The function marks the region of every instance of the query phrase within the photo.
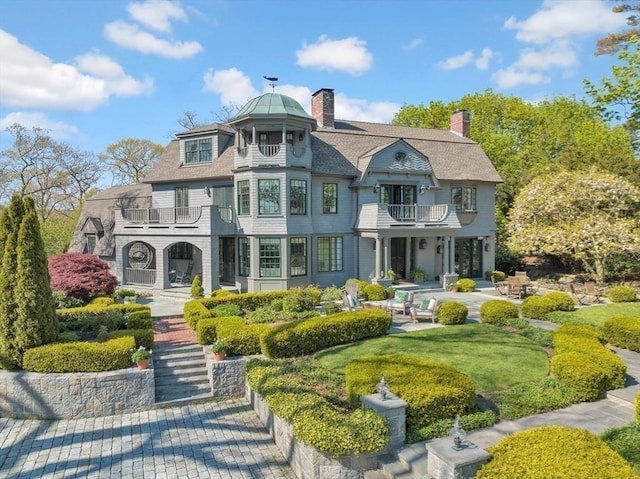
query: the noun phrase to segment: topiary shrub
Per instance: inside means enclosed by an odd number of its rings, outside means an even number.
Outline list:
[[[442,304],[438,310],[438,323],[445,325],[455,325],[464,324],[468,316],[468,309],[464,304],[453,301],[447,301],[442,303]]]
[[[628,286],[616,286],[609,289],[607,296],[611,301],[615,303],[622,302],[633,302],[637,300],[636,291],[632,288]]]
[[[196,341],[198,344],[205,345],[213,344],[213,343],[217,338],[217,332],[216,327],[217,323],[217,319],[213,318],[205,318],[198,321],[196,328]]]
[[[476,282],[474,280],[467,278],[462,278],[457,281],[458,285],[458,288],[459,292],[471,292],[475,291]]]
[[[25,371],[44,373],[91,372],[109,371],[128,368],[131,364],[131,351],[135,346],[134,336],[129,336],[113,339],[103,343],[73,342],[75,343],[57,343],[29,349],[24,353],[22,366]]]
[[[518,307],[514,304],[505,300],[494,299],[485,302],[481,305],[480,312],[480,318],[481,322],[496,325],[504,325],[511,319],[519,318],[519,314]]]
[[[385,288],[381,285],[376,283],[365,283],[361,286],[361,290],[367,300],[374,301],[384,300],[387,296]]]
[[[308,288],[303,289],[299,288],[294,290],[288,295],[282,298],[283,304],[283,311],[290,313],[295,313],[313,310],[319,302],[320,294],[315,292]]]
[[[613,317],[606,320],[603,327],[603,332],[607,341],[615,346],[637,352],[640,352],[640,317]]]
[[[568,353],[557,354],[552,357],[550,365],[550,371],[561,382],[576,392],[579,401],[595,401],[601,399],[605,396],[606,388],[606,379],[603,369],[591,361],[590,357],[585,354],[578,352],[566,352]]]
[[[426,426],[437,420],[454,417],[468,411],[475,403],[475,385],[469,377],[450,366],[434,361],[423,360],[407,355],[396,354],[361,357],[348,364],[345,369],[345,380],[348,398],[353,408],[358,407],[360,396],[374,393],[382,374],[386,377],[391,387],[391,391],[408,403],[407,414],[407,427],[418,428]]]
[[[213,313],[207,308],[201,300],[192,300],[186,302],[184,306],[184,313],[185,321],[191,329],[196,330],[198,321],[204,319],[213,317]]]
[[[196,275],[191,284],[190,291],[190,296],[193,298],[200,298],[204,297],[204,290],[202,284],[202,280],[200,275]]]
[[[127,329],[152,329],[152,319],[150,311],[134,311],[128,315],[127,320]]]
[[[553,311],[572,311],[575,309],[573,300],[569,294],[565,292],[553,291],[544,295],[544,298],[550,300],[553,305]]]
[[[555,306],[553,302],[545,296],[531,296],[524,299],[520,308],[521,315],[526,318],[533,319],[545,320],[549,312],[553,311]]]
[[[107,340],[125,337],[129,336],[134,338],[135,342],[135,350],[142,346],[146,349],[151,350],[154,348],[154,335],[152,329],[128,329],[124,330],[113,331],[107,334]]]
[[[253,355],[261,353],[261,341],[262,337],[272,330],[271,326],[264,324],[246,324],[242,317],[227,317],[217,318],[215,322],[216,336],[225,338],[230,347],[227,352],[230,356],[245,355]]]
[[[496,282],[505,281],[507,276],[505,272],[499,271],[497,271],[493,270],[495,271],[490,271],[485,273],[485,279],[488,280],[492,280]]]
[[[87,305],[87,306],[94,307],[104,307],[109,306],[115,303],[114,299],[110,297],[102,296],[97,296],[93,298],[92,298]]]
[[[630,479],[635,477],[630,465],[599,438],[589,431],[559,426],[544,426],[530,429],[507,436],[487,451],[493,456],[475,475],[475,479],[527,479],[552,478],[591,479],[597,478],[620,479]]]
[[[271,329],[261,340],[261,351],[270,358],[278,358],[295,357],[313,353],[331,346],[348,343],[362,339],[385,335],[391,325],[391,314],[382,310],[369,309],[361,311],[345,312],[330,316],[320,317],[280,325]]]
[[[100,294],[112,295],[117,284],[117,278],[110,273],[109,264],[92,254],[70,253],[60,254],[48,258],[48,267],[51,278],[51,289],[55,291],[64,291],[70,296],[81,299],[86,302],[95,295]]]

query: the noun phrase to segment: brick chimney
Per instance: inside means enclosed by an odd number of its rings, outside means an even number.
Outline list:
[[[450,130],[454,133],[462,137],[468,138],[470,131],[470,113],[466,110],[457,110],[451,115],[450,122]]]
[[[312,115],[316,120],[320,127],[329,128],[335,128],[334,117],[334,89],[323,88],[315,92],[312,96]]]

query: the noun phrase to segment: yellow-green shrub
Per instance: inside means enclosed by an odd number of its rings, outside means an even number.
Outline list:
[[[381,285],[376,283],[365,283],[361,286],[361,290],[367,300],[373,301],[377,301],[386,299],[386,292],[385,288]]]
[[[271,330],[272,326],[265,324],[246,324],[242,318],[238,317],[222,317],[216,319],[216,330],[218,337],[226,339],[229,344],[228,355],[249,355],[260,354],[261,350],[261,338]]]
[[[108,339],[112,339],[130,336],[134,337],[135,343],[135,347],[137,350],[140,346],[144,346],[145,348],[150,350],[154,348],[154,335],[153,330],[149,329],[129,329],[125,330],[119,330],[108,333]]]
[[[544,298],[550,300],[553,305],[553,311],[572,311],[575,309],[574,302],[570,295],[567,292],[553,291],[544,295]]]
[[[445,325],[455,325],[464,324],[468,315],[468,309],[464,304],[453,301],[447,301],[442,303],[442,304],[438,310],[438,323]]]
[[[613,317],[606,320],[603,327],[604,335],[608,342],[618,347],[638,352],[640,352],[640,317]]]
[[[90,301],[87,305],[87,306],[96,307],[105,307],[114,304],[114,299],[110,297],[104,296],[97,296],[90,300]]]
[[[205,300],[197,299],[195,300],[191,300],[186,302],[184,306],[184,315],[185,321],[189,327],[196,331],[198,323],[201,319],[211,318],[212,314],[210,310],[205,306],[204,301]]]
[[[610,288],[607,294],[608,298],[614,303],[623,302],[633,302],[637,300],[636,291],[632,287],[621,285],[623,286],[617,286]]]
[[[506,437],[496,445],[487,450],[493,458],[476,473],[475,479],[545,479],[549,478],[584,479],[606,478],[611,479],[633,479],[635,475],[627,462],[590,431],[559,426],[545,426],[522,431]]]
[[[564,384],[576,391],[579,401],[595,401],[601,399],[605,396],[606,388],[606,382],[605,373],[603,369],[592,361],[588,355],[578,352],[569,352],[554,355],[550,364],[550,370],[555,377]]]
[[[270,358],[281,358],[302,356],[336,345],[348,343],[362,339],[385,335],[391,325],[391,315],[385,311],[373,309],[340,313],[330,316],[318,317],[277,326],[271,329],[267,334],[262,337],[261,344],[262,352]]]
[[[483,323],[498,325],[504,325],[510,319],[518,318],[519,314],[518,307],[514,304],[508,301],[497,299],[484,302],[481,306],[480,311],[480,318]]]
[[[152,319],[150,311],[135,311],[128,314],[127,320],[127,329],[152,329]]]
[[[107,371],[131,367],[131,351],[135,346],[135,341],[132,335],[120,338],[113,339],[103,343],[96,343],[80,342],[51,344],[29,349],[24,353],[22,366],[25,371],[44,373],[89,372]]]
[[[462,292],[471,292],[475,291],[476,282],[473,280],[469,278],[462,278],[457,281],[457,282],[459,286],[459,291]]]
[[[349,401],[353,408],[358,407],[360,396],[374,393],[382,374],[386,377],[391,387],[391,391],[408,403],[407,414],[407,427],[418,428],[426,426],[437,420],[454,417],[464,413],[475,404],[475,385],[469,377],[450,366],[435,361],[423,360],[410,356],[399,354],[361,357],[351,362],[345,367],[345,382]]]
[[[545,320],[549,312],[554,311],[555,305],[552,300],[544,296],[529,296],[523,300],[520,310],[523,317],[533,319]]]
[[[640,393],[638,393],[635,397],[634,401],[635,407],[635,412],[636,420],[640,422]]]

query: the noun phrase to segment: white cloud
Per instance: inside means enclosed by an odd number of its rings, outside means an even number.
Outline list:
[[[481,56],[475,60],[476,67],[480,70],[487,70],[489,66],[490,61],[495,55],[492,50],[488,48],[484,48],[481,53]]]
[[[514,65],[516,67],[520,69],[535,70],[547,70],[551,68],[558,67],[566,69],[574,67],[578,64],[577,56],[574,50],[565,42],[556,42],[544,48],[538,50],[532,49],[525,49],[520,53],[520,57]]]
[[[171,20],[187,21],[187,16],[179,3],[166,0],[148,0],[141,3],[131,3],[126,6],[126,9],[134,20],[152,29],[166,33],[171,33]]]
[[[77,59],[78,65],[54,63],[51,59],[27,46],[20,43],[16,37],[0,29],[0,103],[9,107],[85,111],[90,111],[107,103],[110,95],[125,96],[136,95],[152,91],[153,81],[148,79],[142,83],[125,74],[119,65],[106,57],[96,54],[89,54]]]
[[[123,47],[127,48],[147,54],[154,54],[165,58],[180,59],[189,58],[204,50],[200,43],[193,41],[187,42],[175,41],[171,41],[159,38],[145,31],[143,31],[136,25],[124,22],[119,20],[105,25],[104,30],[105,36],[113,42]]]
[[[503,28],[517,30],[516,38],[521,41],[538,44],[543,44],[553,40],[564,39],[578,35],[585,35],[605,33],[618,30],[626,24],[626,16],[613,13],[609,4],[600,0],[582,0],[578,2],[571,0],[545,0],[541,9],[526,19],[521,21],[512,16],[504,23]]]
[[[542,74],[535,72],[520,70],[513,66],[496,71],[492,77],[499,87],[505,89],[511,88],[523,84],[534,85],[550,83],[550,78]]]
[[[231,69],[215,71],[210,68],[203,77],[204,85],[201,91],[219,94],[223,105],[242,106],[249,100],[259,95],[259,91],[254,88],[249,77],[242,72],[235,68],[229,68]]]
[[[414,39],[410,42],[402,47],[405,50],[411,50],[415,49],[424,43],[424,39],[423,37],[419,37]]]
[[[468,50],[462,54],[456,56],[450,57],[444,60],[437,63],[436,66],[441,69],[446,71],[453,70],[461,68],[465,66],[473,61],[473,54],[472,50]]]
[[[51,137],[59,141],[69,139],[78,135],[78,128],[74,126],[65,123],[52,120],[48,118],[41,112],[13,112],[0,119],[0,131],[4,132],[5,129],[16,123],[28,129],[38,127],[48,131]]]
[[[340,40],[331,40],[327,35],[322,35],[315,44],[304,44],[303,48],[296,52],[297,58],[297,64],[302,67],[307,67],[322,70],[336,70],[345,72],[354,75],[359,75],[370,69],[373,63],[373,56],[366,48],[366,42],[362,41],[355,37],[351,37]]]
[[[379,123],[389,123],[402,106],[392,102],[371,102],[367,100],[351,98],[342,93],[335,94],[335,118]]]

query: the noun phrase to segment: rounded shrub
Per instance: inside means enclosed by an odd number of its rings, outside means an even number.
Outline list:
[[[637,300],[636,291],[632,287],[626,286],[616,286],[609,289],[607,296],[611,301],[615,303],[622,302],[633,302]]]
[[[544,298],[550,300],[553,305],[553,311],[574,311],[574,301],[568,293],[564,292],[557,291],[553,291],[544,295]]]
[[[382,300],[386,298],[386,293],[385,289],[382,285],[378,284],[370,283],[365,283],[361,286],[361,290],[365,296],[367,300],[373,301],[377,301]]]
[[[438,311],[438,323],[445,325],[455,325],[464,324],[468,315],[468,308],[464,304],[453,301],[447,301],[442,303]]]
[[[476,283],[475,281],[469,278],[462,278],[457,281],[459,288],[458,288],[460,292],[471,292],[475,291]]]
[[[497,444],[487,449],[493,458],[477,472],[475,479],[528,479],[551,478],[592,479],[597,478],[620,479],[630,479],[634,477],[633,471],[620,455],[607,446],[601,439],[589,431],[558,426],[543,426],[522,431],[506,437]]]
[[[51,290],[56,291],[65,291],[67,295],[87,301],[94,296],[101,293],[111,295],[114,291],[117,284],[117,278],[111,274],[109,264],[92,254],[70,253],[60,254],[48,258],[48,267],[51,280]]]
[[[485,275],[487,280],[492,280],[496,282],[505,281],[507,274],[501,271],[493,270],[495,271],[486,272]]]
[[[521,315],[526,318],[533,319],[545,320],[548,314],[549,313],[554,310],[554,303],[545,296],[531,296],[526,298],[523,301],[520,308]]]
[[[320,294],[315,294],[311,289],[305,288],[307,289],[297,289],[283,298],[283,311],[290,313],[296,313],[306,311],[313,310],[319,301]]]
[[[494,299],[485,302],[481,305],[480,312],[480,318],[483,323],[498,325],[505,325],[509,320],[519,318],[519,314],[518,307],[514,304],[505,300]]]
[[[448,365],[434,361],[422,360],[408,355],[394,354],[361,357],[348,364],[345,369],[345,381],[349,401],[353,408],[358,407],[360,397],[375,392],[377,384],[380,380],[381,374],[385,376],[391,386],[391,391],[408,403],[407,414],[407,427],[416,428],[427,426],[435,421],[460,415],[472,408],[475,402],[475,386],[472,380],[463,373]]]
[[[557,354],[551,358],[550,369],[553,375],[561,382],[565,385],[571,388],[576,392],[578,400],[583,401],[595,401],[601,399],[605,396],[606,388],[606,379],[603,369],[591,361],[588,355],[578,352],[569,352],[565,353]]]
[[[640,352],[640,317],[613,317],[606,320],[603,327],[603,332],[607,341],[615,346],[637,352]]]

